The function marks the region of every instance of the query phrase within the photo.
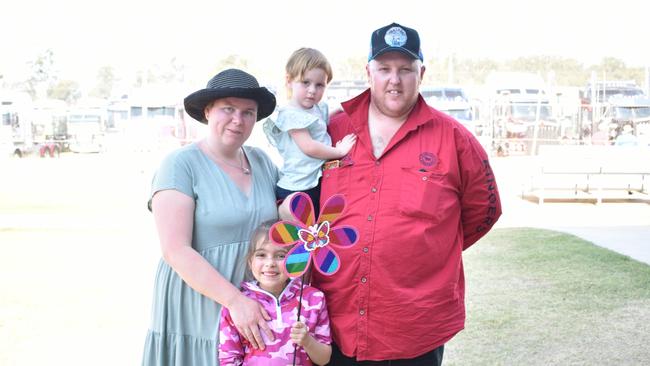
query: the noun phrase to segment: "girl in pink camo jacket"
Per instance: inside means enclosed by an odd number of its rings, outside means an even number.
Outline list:
[[[274,244],[268,237],[269,230],[274,222],[267,221],[259,226],[252,235],[251,246],[247,258],[247,266],[255,281],[242,282],[242,292],[248,297],[261,303],[272,318],[268,323],[276,339],[270,342],[262,332],[266,346],[263,350],[253,348],[235,327],[227,308],[222,308],[221,314],[218,357],[221,366],[242,365],[286,366],[292,364],[295,344],[297,347],[296,365],[307,366],[315,364],[323,365],[329,362],[331,354],[331,341],[329,320],[324,295],[321,291],[308,285],[304,286],[301,307],[301,321],[297,321],[298,305],[301,283],[300,277],[290,281],[282,266],[289,248]]]

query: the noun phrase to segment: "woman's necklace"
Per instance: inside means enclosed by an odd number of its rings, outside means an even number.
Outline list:
[[[244,162],[242,156],[243,154],[244,156],[243,147],[239,149],[241,149],[241,155],[237,154],[239,155],[240,165],[236,165],[228,162],[222,159],[218,158],[216,154],[212,151],[210,147],[206,141],[204,141],[206,148],[212,157],[219,162],[220,162],[234,168],[240,169],[244,175],[250,175],[251,173],[250,169],[244,166]]]

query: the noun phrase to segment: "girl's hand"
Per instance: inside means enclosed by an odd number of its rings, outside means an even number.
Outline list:
[[[319,365],[324,365],[328,364],[331,358],[332,349],[329,344],[320,343],[316,338],[309,334],[309,327],[304,323],[300,321],[294,323],[291,329],[290,334],[291,340],[294,344],[302,347],[314,364]]]
[[[349,134],[345,136],[342,139],[337,142],[335,147],[337,151],[341,154],[341,157],[345,156],[351,149],[355,143],[357,138],[355,134]]]
[[[265,309],[257,302],[241,294],[228,309],[234,324],[241,335],[250,342],[252,347],[256,349],[264,349],[265,345],[261,333],[262,330],[270,341],[274,340],[273,334],[266,322],[271,319]]]
[[[304,347],[310,342],[311,338],[309,334],[309,329],[307,325],[302,322],[298,321],[298,322],[294,323],[291,329],[290,337],[293,343],[298,345]]]

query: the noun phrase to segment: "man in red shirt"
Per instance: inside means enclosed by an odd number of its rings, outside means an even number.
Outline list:
[[[356,226],[359,233],[359,244],[346,250],[340,250],[341,269],[331,278],[314,273],[314,284],[326,293],[335,345],[330,365],[363,365],[370,361],[387,361],[373,364],[441,365],[444,344],[464,327],[465,315],[462,252],[488,232],[501,214],[499,194],[487,155],[475,137],[457,121],[427,105],[418,92],[425,69],[417,31],[394,23],[373,31],[367,73],[371,89],[342,104],[343,112],[332,117],[328,129],[333,142],[352,132],[358,136],[357,143],[345,158],[325,165],[323,173],[321,203],[335,193],[344,193],[348,207],[337,223]]]

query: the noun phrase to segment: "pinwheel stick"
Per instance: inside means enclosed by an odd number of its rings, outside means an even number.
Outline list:
[[[297,317],[297,321],[300,321],[301,310],[302,306],[301,307],[302,301],[303,292],[305,276],[306,272],[302,274],[301,281],[301,285],[299,294],[298,309]],[[298,344],[294,344],[294,345],[293,366],[297,365],[296,364],[297,348]]]

